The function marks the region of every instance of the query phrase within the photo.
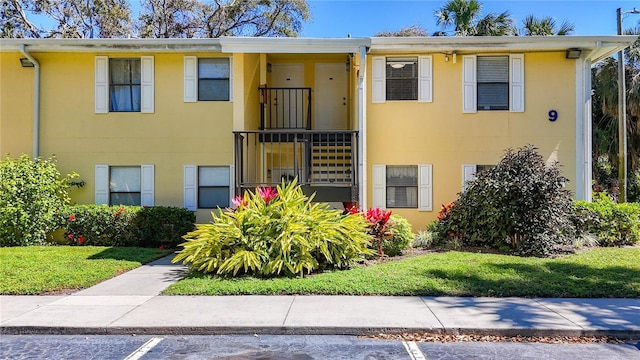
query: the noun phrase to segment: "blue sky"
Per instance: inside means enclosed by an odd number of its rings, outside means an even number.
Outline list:
[[[346,37],[349,33],[353,37],[371,36],[380,31],[388,30],[392,31],[415,24],[422,25],[430,34],[440,29],[435,22],[434,11],[447,1],[441,0],[334,0],[308,0],[312,18],[310,22],[305,24],[300,35],[304,37]],[[565,19],[575,25],[574,35],[614,35],[616,31],[616,9],[630,10],[636,7],[640,10],[640,1],[618,0],[601,1],[575,0],[541,1],[523,0],[501,1],[481,0],[483,6],[482,15],[491,12],[500,13],[508,10],[517,21],[518,28],[526,16],[530,14],[553,17],[558,25]],[[628,28],[640,25],[640,15],[628,14],[623,19],[624,27]]]

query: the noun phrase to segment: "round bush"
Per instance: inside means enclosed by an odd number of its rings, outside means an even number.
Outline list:
[[[397,214],[392,214],[389,220],[388,225],[391,235],[387,240],[383,242],[383,250],[385,255],[392,257],[401,255],[403,251],[409,248],[414,238],[411,225],[408,220]]]

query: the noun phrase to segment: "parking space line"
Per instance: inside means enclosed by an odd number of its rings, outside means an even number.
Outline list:
[[[415,342],[402,342],[411,359],[414,360],[426,360],[426,358],[419,348]]]
[[[125,358],[123,359],[126,360],[138,360],[148,352],[154,347],[161,341],[164,339],[162,338],[152,338],[149,340]]]

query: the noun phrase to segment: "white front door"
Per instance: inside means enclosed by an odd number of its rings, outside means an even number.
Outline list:
[[[344,63],[317,63],[315,67],[315,89],[314,93],[315,103],[315,115],[314,128],[320,130],[346,130],[349,128],[348,123],[348,78]]]
[[[275,88],[282,88],[270,90],[270,119],[272,128],[296,128],[305,127],[306,114],[308,110],[308,100],[302,90],[296,89],[304,87],[304,64],[272,64],[271,84],[270,87]],[[306,96],[310,96],[307,92]]]

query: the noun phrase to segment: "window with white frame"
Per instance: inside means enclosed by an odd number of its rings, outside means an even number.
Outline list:
[[[198,208],[207,209],[212,209],[229,207],[231,204],[231,198],[234,192],[233,179],[233,166],[208,166],[184,165],[184,207],[195,212]]]
[[[231,101],[233,96],[233,81],[232,58],[199,58],[195,56],[184,56],[184,102],[211,101]]]
[[[109,112],[140,112],[141,98],[141,70],[140,59],[109,59]]]
[[[148,164],[137,166],[125,165],[127,166],[112,166],[103,164],[95,165],[95,204],[119,205],[154,206],[154,165]]]
[[[467,55],[463,56],[463,113],[474,113],[487,110],[508,110],[512,112],[524,112],[524,54],[512,54],[507,56],[485,56]]]
[[[416,208],[421,211],[432,211],[433,207],[432,200],[432,164],[420,164],[418,165],[373,165],[372,170],[372,186],[373,190],[372,203],[372,207],[377,208]]]
[[[492,169],[496,165],[487,165],[467,164],[463,164],[463,192],[468,188],[468,183],[476,178],[476,174],[478,174]]]
[[[230,207],[230,168],[227,166],[220,167],[212,166],[200,166],[198,169],[198,208],[209,209]]]
[[[432,102],[432,56],[401,56],[392,57],[376,56],[372,58],[372,103],[383,103],[389,100],[416,100],[419,102]]]
[[[124,112],[154,113],[154,56],[142,56],[138,58],[110,58],[106,56],[95,56],[95,113]]]

